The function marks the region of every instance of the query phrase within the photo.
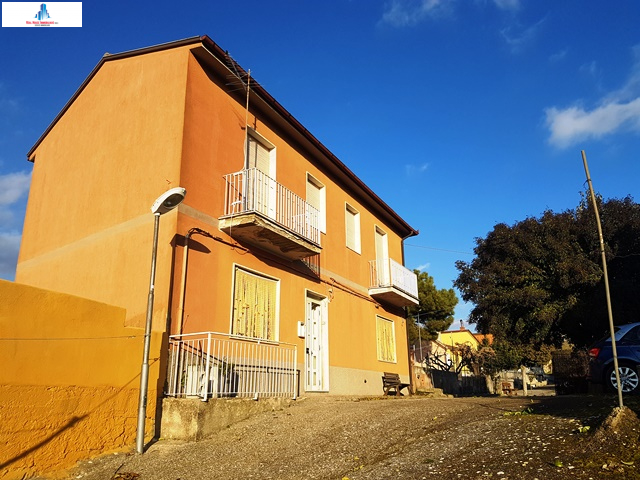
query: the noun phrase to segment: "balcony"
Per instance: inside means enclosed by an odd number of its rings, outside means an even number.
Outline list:
[[[417,275],[411,271],[392,259],[370,260],[370,280],[369,295],[377,300],[401,307],[419,304],[418,297]]]
[[[224,214],[220,219],[219,228],[234,238],[293,261],[321,253],[319,222],[319,211],[295,194],[255,167],[226,175]]]

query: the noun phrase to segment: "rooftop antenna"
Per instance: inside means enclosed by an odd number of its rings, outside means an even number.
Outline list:
[[[235,92],[244,89],[246,93],[245,108],[245,116],[244,127],[245,133],[243,169],[249,168],[249,132],[248,123],[251,80],[251,73],[250,69],[245,72],[243,68],[230,56],[228,52],[225,51],[228,68],[233,72],[227,77],[228,81],[226,85],[229,87],[229,92]],[[232,218],[237,205],[242,211],[242,203],[246,197],[246,192],[238,193],[236,200],[231,203],[231,212]],[[229,236],[233,238],[232,233],[232,227],[229,228]],[[243,189],[246,188],[246,182],[243,181]]]
[[[245,90],[246,94],[245,109],[245,120],[244,124],[245,132],[245,139],[244,166],[248,165],[248,141],[249,143],[248,123],[249,107],[251,83],[251,73],[250,69],[245,72],[231,56],[226,52],[227,59],[229,68],[233,71],[233,74],[229,76],[228,86],[235,86],[240,88],[230,89],[230,91],[236,91],[241,88]]]
[[[250,68],[247,72],[246,95],[245,118],[245,164],[248,168],[248,157],[249,141],[248,134],[249,136],[248,121],[249,104],[250,94],[250,87],[251,73]]]
[[[244,90],[248,89],[249,83],[250,71],[246,71],[226,52],[227,62],[227,66],[233,72],[227,76],[228,81],[226,85],[229,86],[235,86],[236,88],[229,89],[232,91]]]

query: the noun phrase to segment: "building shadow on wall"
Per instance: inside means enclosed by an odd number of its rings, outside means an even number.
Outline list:
[[[5,462],[0,464],[0,471],[1,471],[12,464],[26,457],[30,454],[38,450],[49,443],[57,437],[74,426],[90,414],[86,414],[81,416],[74,416],[56,431],[30,448],[24,451]]]
[[[120,395],[124,391],[129,389],[127,387],[136,381],[140,382],[140,373],[132,378],[118,389],[115,393],[109,396],[102,401],[88,412],[83,415],[77,416],[73,416],[55,431],[42,440],[15,456],[7,460],[0,464],[0,472],[19,461],[27,457],[50,443],[67,431],[75,427],[84,420],[88,418],[106,404],[110,402]],[[154,359],[151,364],[156,363],[157,359]],[[112,448],[118,448],[115,444]],[[87,435],[93,433],[88,431]]]

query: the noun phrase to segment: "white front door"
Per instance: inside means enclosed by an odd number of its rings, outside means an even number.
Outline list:
[[[328,359],[327,336],[327,324],[325,302],[311,297],[307,297],[306,306],[305,337],[305,391],[328,391]]]

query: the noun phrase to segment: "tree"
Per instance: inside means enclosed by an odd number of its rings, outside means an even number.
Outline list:
[[[618,324],[640,321],[640,298],[637,294],[640,290],[640,204],[635,203],[629,196],[622,199],[597,200],[601,217],[614,322]],[[595,284],[584,288],[580,301],[575,304],[562,319],[562,330],[569,332],[568,336],[575,345],[588,345],[608,331],[608,316],[603,277]],[[594,262],[601,268],[601,253],[594,212],[591,203],[583,199],[577,210],[577,220],[580,230],[583,234],[582,243]]]
[[[408,332],[410,341],[417,341],[419,337],[418,330],[420,328],[420,337],[425,340],[433,340],[437,338],[439,332],[447,330],[454,320],[454,309],[458,302],[458,299],[453,289],[437,289],[435,285],[434,280],[427,272],[421,272],[418,270],[414,270],[418,280],[418,289],[419,305],[408,309],[409,317],[412,317],[408,323]]]
[[[602,334],[607,323],[606,302],[603,287],[603,273],[600,262],[599,243],[592,207],[584,200],[577,209],[558,213],[546,210],[540,218],[528,218],[513,225],[497,224],[485,239],[476,239],[475,258],[470,262],[455,262],[460,273],[454,284],[460,291],[464,300],[475,304],[470,316],[470,321],[477,324],[480,332],[491,333],[500,341],[507,341],[515,345],[529,345],[533,350],[521,356],[531,362],[532,352],[540,351],[543,346],[560,346],[565,338],[580,346],[586,345]],[[608,249],[608,265],[614,303],[623,313],[618,323],[637,321],[640,310],[640,296],[634,295],[640,285],[640,206],[628,197],[623,200],[600,201],[600,208],[604,239]]]
[[[496,351],[490,346],[482,345],[477,349],[472,348],[470,344],[457,344],[452,348],[452,352],[461,360],[456,369],[456,373],[460,373],[465,366],[472,372],[474,376],[487,375],[495,375],[493,368],[496,362]]]

